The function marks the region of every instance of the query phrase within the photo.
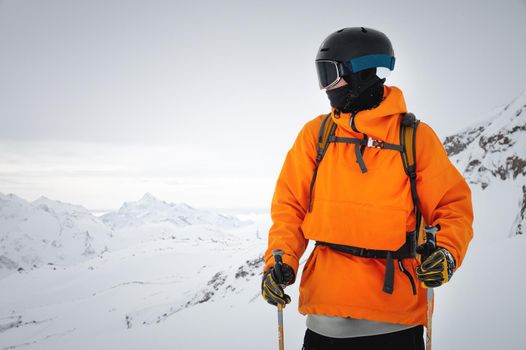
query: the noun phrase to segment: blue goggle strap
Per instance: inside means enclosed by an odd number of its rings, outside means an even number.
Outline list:
[[[368,55],[355,58],[350,61],[349,62],[352,72],[358,72],[367,69],[375,67],[384,67],[390,69],[391,71],[394,69],[395,61],[395,57],[383,54],[371,54],[373,55]]]

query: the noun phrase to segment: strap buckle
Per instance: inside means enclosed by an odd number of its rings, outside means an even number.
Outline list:
[[[367,250],[367,249],[359,247],[358,249],[357,247],[357,250],[356,255],[359,256],[363,257],[365,254]]]
[[[376,148],[384,148],[385,142],[383,141],[374,139],[370,137],[368,137],[367,142],[367,147]]]

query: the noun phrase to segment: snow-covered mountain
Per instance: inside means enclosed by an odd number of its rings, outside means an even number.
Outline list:
[[[44,264],[57,265],[68,265],[100,255],[107,251],[112,237],[112,230],[83,207],[52,200],[42,197],[33,202],[29,202],[13,194],[0,194],[0,271],[5,270],[36,268]]]
[[[509,223],[509,218],[500,221],[501,225],[500,232],[510,230],[511,235],[526,234],[526,90],[505,106],[495,110],[489,118],[458,133],[445,138],[444,145],[452,161],[463,174],[466,179],[472,186],[477,204],[484,203],[489,206],[487,210],[482,210],[495,218],[497,208],[513,208],[500,215],[514,214],[514,218]]]
[[[118,211],[105,214],[101,217],[104,222],[113,227],[117,228],[136,227],[148,224],[168,223],[180,227],[184,227],[194,225],[210,225],[219,228],[227,228],[238,227],[247,224],[234,217],[196,209],[185,203],[170,203],[157,199],[151,193],[147,193],[138,201],[125,202]]]
[[[483,189],[496,179],[505,180],[526,176],[526,90],[519,96],[497,112],[488,120],[468,128],[454,135],[446,137],[444,145],[449,155],[470,183],[480,185]]]
[[[119,210],[97,217],[84,207],[42,197],[31,203],[13,194],[4,195],[0,193],[0,277],[14,270],[25,270],[45,265],[71,265],[105,253],[110,249],[119,249],[143,242],[171,239],[218,242],[224,244],[237,240],[236,234],[227,234],[222,229],[236,229],[248,225],[251,221],[242,221],[235,217],[196,209],[184,203],[178,204],[169,203],[160,200],[147,193],[137,202],[125,202]]]

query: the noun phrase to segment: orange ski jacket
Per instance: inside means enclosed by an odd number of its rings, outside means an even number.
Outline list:
[[[318,133],[324,114],[305,124],[287,155],[276,185],[271,210],[273,224],[269,232],[268,248],[265,254],[265,271],[273,266],[272,249],[284,250],[283,262],[291,266],[297,274],[300,259],[310,240],[320,241],[370,249],[395,251],[405,243],[406,233],[414,230],[415,222],[409,179],[404,170],[399,151],[365,147],[363,158],[368,171],[363,174],[358,165],[353,144],[331,143],[320,165],[313,193],[312,211],[308,211],[309,188],[316,161]],[[305,264],[300,284],[299,313],[356,318],[412,325],[426,325],[426,292],[416,278],[415,271],[418,261],[414,259],[403,259],[402,263],[417,285],[415,296],[409,279],[399,268],[395,269],[395,287],[392,295],[382,292],[386,260],[360,257],[335,251],[326,246],[317,246]],[[456,260],[457,269],[461,264],[472,236],[473,215],[470,189],[462,176],[449,160],[440,140],[428,125],[421,123],[416,132],[417,189],[424,220],[429,225],[441,225],[436,237],[437,245],[448,249]],[[352,114],[330,112],[337,126],[336,137],[362,138],[365,134],[372,138],[399,145],[400,117],[407,110],[402,92],[398,88],[385,86],[383,102],[375,108],[358,112],[353,118],[357,132],[350,126]]]

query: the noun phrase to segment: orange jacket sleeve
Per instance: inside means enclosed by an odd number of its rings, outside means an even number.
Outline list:
[[[306,213],[311,179],[315,167],[317,135],[313,132],[318,129],[321,122],[321,117],[313,120],[305,125],[298,135],[292,147],[288,152],[278,179],[272,201],[271,214],[273,224],[270,229],[269,236],[268,248],[264,256],[265,264],[264,271],[273,266],[274,262],[271,250],[280,249],[284,251],[283,262],[292,267],[297,275],[299,260],[307,247],[308,241],[304,236],[301,227]]]
[[[460,173],[450,161],[440,140],[431,128],[426,123],[421,123],[417,130],[416,139],[417,189],[425,222],[429,225],[440,225],[441,229],[437,233],[437,246],[443,247],[449,250],[456,262],[457,268],[461,265],[469,243],[473,235],[473,213],[470,188]]]

